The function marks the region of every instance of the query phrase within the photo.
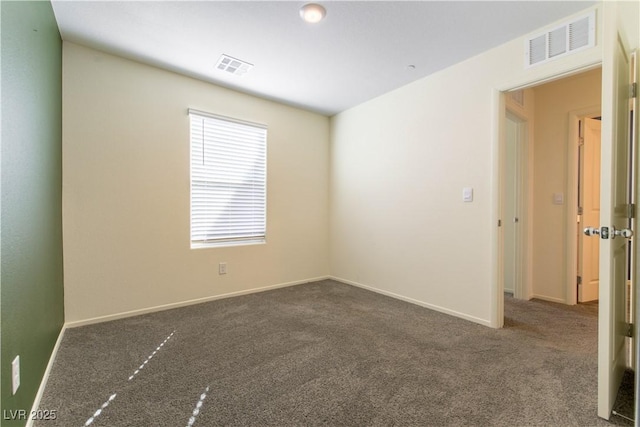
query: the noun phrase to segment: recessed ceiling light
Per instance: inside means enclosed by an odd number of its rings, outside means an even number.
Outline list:
[[[300,10],[300,15],[303,20],[309,23],[317,23],[321,21],[326,15],[326,11],[324,7],[318,4],[310,3],[303,6]]]
[[[410,71],[412,71],[416,69],[416,66],[412,64],[409,65],[405,68]]]

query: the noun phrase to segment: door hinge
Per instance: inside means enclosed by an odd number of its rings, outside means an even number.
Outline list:
[[[625,323],[624,326],[624,335],[627,337],[633,338],[633,336],[634,324],[630,323]]]
[[[581,276],[577,276],[577,284],[580,285],[582,284],[582,278]]]
[[[498,227],[501,227],[502,223],[501,219],[499,219],[498,222]]]
[[[583,127],[584,120],[579,120],[578,125],[578,144],[581,145],[583,144],[584,138],[584,134],[583,129],[584,131],[584,125]]]
[[[636,214],[636,205],[634,204],[628,204],[627,207],[627,218],[631,219],[635,218]]]
[[[635,82],[630,85],[630,93],[629,95],[631,99],[636,98],[637,94],[637,82]]]

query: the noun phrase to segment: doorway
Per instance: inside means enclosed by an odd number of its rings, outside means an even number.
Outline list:
[[[581,302],[598,300],[598,244],[583,241],[581,232],[587,221],[597,225],[599,218],[591,218],[599,210],[599,120],[590,121],[588,130],[585,122],[600,115],[602,73],[600,67],[517,91],[505,92],[504,97],[503,145],[501,151],[501,160],[500,249],[502,261],[500,272],[504,291],[520,299],[538,299],[571,305]],[[580,138],[588,138],[589,149],[579,145]],[[584,203],[589,199],[588,214],[584,219]],[[578,205],[583,208],[583,217],[578,217]],[[580,285],[583,295],[578,295]],[[589,156],[585,165],[585,155]]]
[[[576,142],[578,147],[577,206],[577,258],[576,262],[577,276],[576,298],[578,303],[584,303],[597,301],[599,297],[599,252],[600,240],[586,237],[583,230],[588,227],[597,227],[600,223],[600,184],[601,122],[600,117],[587,117],[579,118],[577,123],[578,129],[578,138]]]
[[[558,68],[545,69],[540,74],[530,73],[494,90],[494,143],[492,152],[494,189],[492,222],[497,225],[492,234],[493,275],[495,279],[493,288],[495,299],[492,308],[492,326],[501,327],[504,323],[504,307],[502,251],[503,232],[500,221],[503,214],[503,159],[505,135],[505,96],[503,91],[532,87],[537,84],[590,69],[597,64],[601,65],[600,87],[602,116],[601,173],[601,207],[599,276],[598,343],[598,416],[609,419],[625,366],[624,342],[631,329],[625,321],[626,296],[624,290],[628,275],[627,262],[628,241],[633,235],[637,216],[634,203],[628,198],[629,144],[638,141],[638,115],[633,115],[634,127],[629,124],[630,110],[638,107],[637,85],[639,70],[630,66],[637,56],[637,44],[627,46],[628,35],[637,33],[638,27],[636,20],[631,24],[627,17],[637,13],[637,8],[631,9],[618,2],[604,3],[601,22],[602,43],[599,57],[590,62],[560,63]],[[569,251],[577,252],[576,237],[577,217],[570,218],[571,205],[563,205],[565,200],[573,201],[573,197],[564,197],[561,191],[552,195],[565,219],[560,239],[571,244],[558,256],[563,263],[565,273],[569,272],[567,259],[578,259],[566,256]],[[539,228],[535,226],[536,237],[542,240],[559,235],[543,228],[544,236],[536,236]],[[566,185],[572,173],[565,173],[563,187],[568,192],[575,192],[576,187]],[[549,203],[550,193],[543,180],[540,186],[544,189],[542,203]],[[576,298],[575,281],[568,292],[562,295],[563,299]],[[638,251],[634,249],[632,269],[638,265]],[[555,224],[536,214],[533,219],[540,218],[552,228]],[[533,144],[545,139],[536,132]],[[637,286],[637,279],[632,270],[633,286]],[[556,245],[547,240],[547,247],[552,249]],[[637,337],[639,328],[637,324],[632,327]],[[534,284],[544,286],[544,281],[534,280]],[[570,283],[567,273],[562,283]],[[539,203],[534,194],[533,204]],[[631,127],[633,138],[628,138]],[[565,147],[564,161],[568,160]],[[535,153],[536,164],[540,157]],[[629,218],[632,226],[629,230]]]

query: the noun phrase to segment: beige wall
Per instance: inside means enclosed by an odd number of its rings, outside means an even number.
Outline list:
[[[567,270],[569,262],[576,262],[567,258],[567,205],[572,202],[566,198],[569,193],[568,160],[569,140],[570,112],[593,108],[600,109],[602,70],[598,69],[583,74],[543,85],[535,88],[534,149],[533,236],[533,297],[560,302],[568,302]],[[553,204],[553,193],[562,193],[565,197],[564,205]]]
[[[523,37],[335,116],[330,120],[321,116],[235,92],[68,43],[64,45],[63,106],[65,297],[67,323],[118,315],[332,275],[336,278],[484,324],[498,326],[497,245],[499,139],[504,118],[494,115],[502,104],[499,91],[530,85],[601,62],[602,3],[598,9],[598,46],[530,69],[524,69]],[[268,244],[220,249],[189,250],[188,115],[188,107],[269,124]],[[474,187],[474,203],[463,203],[461,194],[463,186]],[[217,263],[226,260],[230,274],[217,276]]]
[[[501,321],[496,316],[499,300],[495,262],[497,250],[498,188],[497,171],[499,130],[503,120],[494,116],[500,105],[498,91],[526,85],[597,63],[601,60],[600,39],[596,47],[529,69],[524,69],[524,39],[520,38],[332,117],[330,238],[332,275],[348,282],[389,294],[486,325],[499,326]],[[474,187],[474,203],[462,203],[462,188]]]
[[[326,117],[224,89],[216,86],[65,42],[63,52],[63,210],[64,232],[65,310],[66,322],[77,322],[237,292],[323,277],[329,275],[328,244],[328,155],[329,121]],[[190,250],[189,231],[189,130],[188,107],[268,125],[268,204],[267,245]],[[218,262],[228,262],[228,275],[217,275]]]

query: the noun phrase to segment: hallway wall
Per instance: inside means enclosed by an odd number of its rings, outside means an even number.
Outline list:
[[[567,265],[575,260],[568,259],[567,250],[567,206],[570,201],[566,199],[569,192],[568,157],[569,144],[578,142],[569,140],[569,112],[592,107],[599,108],[601,101],[601,68],[583,74],[559,80],[534,88],[535,97],[534,142],[534,165],[533,176],[534,182],[533,201],[533,254],[532,285],[533,297],[563,303],[568,301],[567,288]],[[562,194],[564,198],[563,204],[554,204],[554,194]]]

